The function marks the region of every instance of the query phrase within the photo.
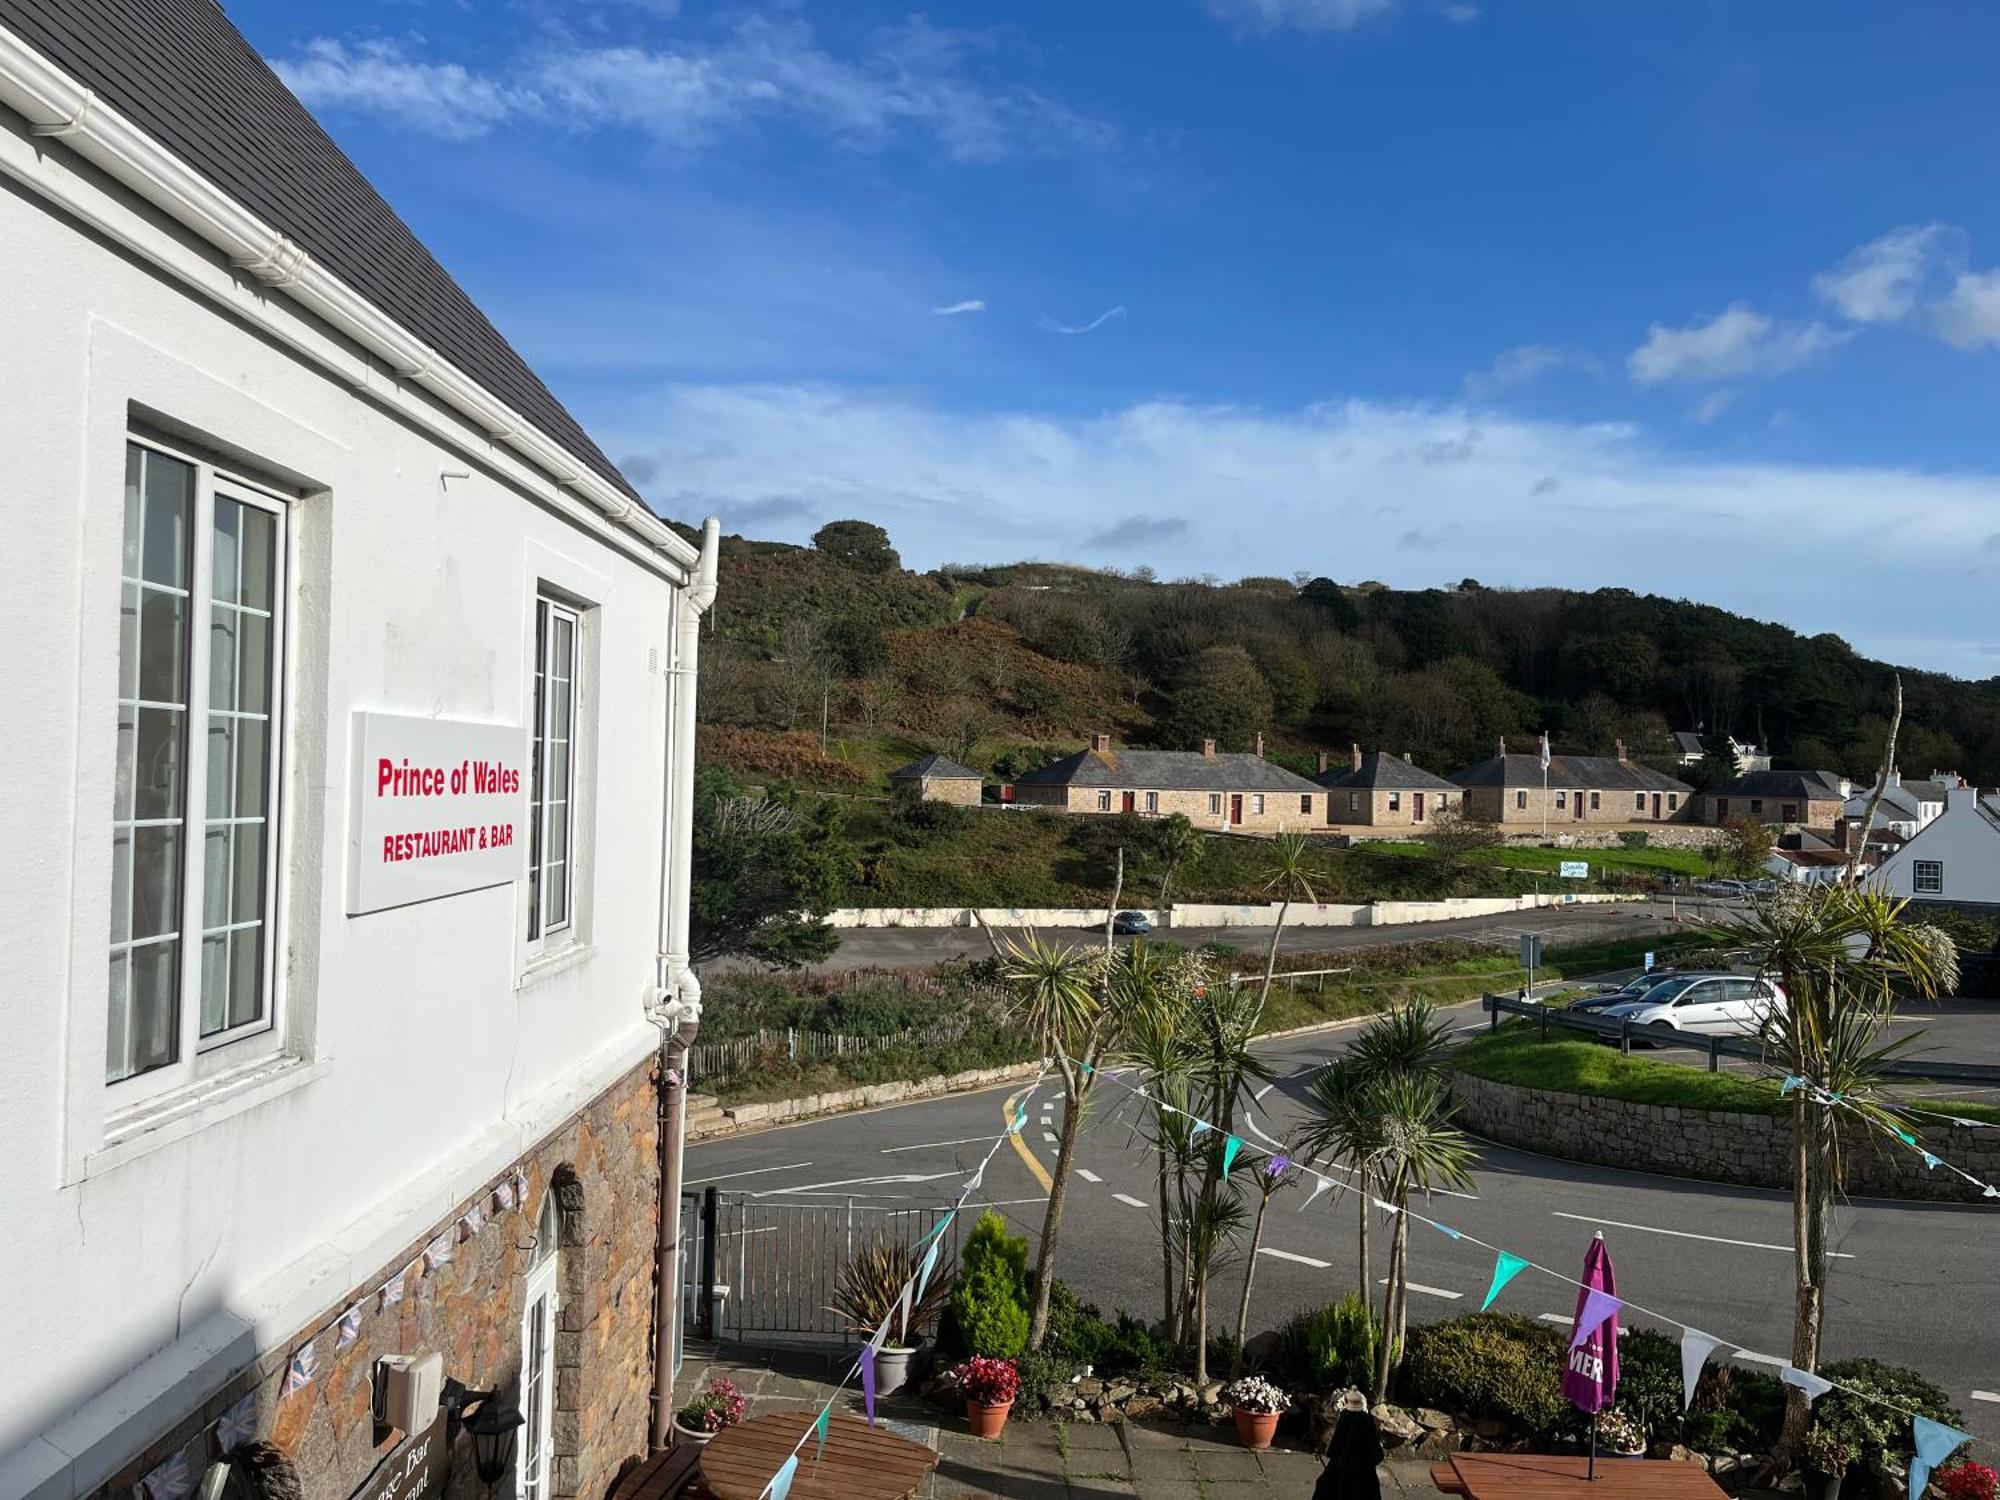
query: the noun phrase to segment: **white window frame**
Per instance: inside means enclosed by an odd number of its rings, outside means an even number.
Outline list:
[[[1104,789],[1097,792],[1097,811],[1109,813],[1112,809],[1113,803],[1111,790]]]
[[[1913,860],[1911,886],[1913,894],[1942,895],[1944,891],[1944,865],[1942,861],[1930,860]]]
[[[1401,811],[1402,801],[1400,791],[1389,791],[1388,796],[1388,811],[1397,812]]]
[[[1525,789],[1515,791],[1515,809],[1524,811],[1528,805],[1528,795]]]
[[[1252,814],[1262,816],[1265,812],[1265,795],[1260,793],[1252,795]]]
[[[567,946],[578,924],[576,867],[579,838],[578,799],[578,766],[585,652],[584,611],[555,593],[540,589],[534,598],[531,637],[533,651],[529,701],[534,720],[531,745],[530,825],[528,843],[528,941],[532,951]],[[559,886],[547,880],[551,798],[546,795],[543,780],[556,727],[561,727],[567,749],[561,804],[566,825]],[[568,721],[556,726],[554,694],[543,690],[556,629],[565,624],[570,632]],[[561,916],[551,921],[549,911],[557,888],[562,896]]]
[[[1355,812],[1359,811],[1360,795],[1357,791],[1350,791],[1348,794],[1348,812]]]
[[[296,568],[296,530],[288,497],[192,450],[141,431],[127,431],[124,446],[149,451],[194,468],[193,511],[189,519],[186,678],[182,750],[180,927],[176,999],[176,1054],[172,1061],[118,1080],[109,1080],[104,1046],[99,1049],[96,1078],[106,1094],[113,1132],[167,1096],[202,1086],[282,1051],[285,1035],[285,946],[286,787],[292,725],[289,716],[293,658],[290,603]],[[271,515],[275,524],[266,808],[267,831],[263,899],[264,951],[262,957],[263,1013],[255,1020],[202,1037],[200,997],[204,920],[210,697],[210,629],[213,622],[214,513],[218,496]],[[109,1026],[109,990],[103,1003]]]
[[[1601,810],[1601,793],[1594,790],[1589,793],[1589,806],[1590,810]]]
[[[552,1187],[547,1192],[537,1228],[534,1262],[526,1274],[521,1326],[519,1406],[525,1420],[517,1453],[518,1495],[524,1500],[549,1500],[553,1475],[553,1393],[557,1382],[556,1345],[560,1300],[558,1281],[559,1243],[555,1237],[559,1229],[559,1212]],[[540,1358],[531,1365],[538,1317],[540,1321]]]
[[[1567,792],[1563,790],[1558,790],[1555,794],[1555,805],[1558,810],[1567,810],[1568,805],[1567,800]]]
[[[1312,799],[1312,794],[1300,794],[1300,810],[1302,815],[1309,815],[1313,812]]]
[[[1209,814],[1219,816],[1223,811],[1223,798],[1221,793],[1209,793]]]
[[[1157,791],[1146,791],[1145,796],[1145,811],[1149,814],[1157,814],[1159,807],[1159,795]]]

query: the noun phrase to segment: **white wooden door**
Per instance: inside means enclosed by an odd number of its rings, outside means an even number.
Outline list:
[[[549,1500],[552,1462],[553,1393],[555,1384],[556,1278],[557,1256],[548,1254],[528,1272],[521,1342],[522,1357],[520,1407],[524,1418],[519,1451],[521,1500]]]

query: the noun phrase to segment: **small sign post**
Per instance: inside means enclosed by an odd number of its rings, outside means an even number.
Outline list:
[[[1655,954],[1652,950],[1648,950],[1644,955],[1644,959],[1643,964],[1645,973],[1651,973],[1655,966]]]
[[[1536,972],[1541,965],[1543,953],[1543,936],[1538,933],[1523,933],[1520,939],[1520,966],[1528,972],[1528,985],[1522,999],[1532,999],[1536,980]]]

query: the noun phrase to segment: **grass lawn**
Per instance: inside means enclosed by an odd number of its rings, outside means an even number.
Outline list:
[[[1644,1104],[1772,1115],[1788,1110],[1775,1079],[1755,1079],[1725,1072],[1710,1073],[1703,1067],[1620,1054],[1615,1047],[1588,1040],[1552,1037],[1544,1043],[1534,1023],[1518,1019],[1461,1047],[1452,1060],[1458,1070],[1486,1080]],[[1988,1122],[2000,1122],[2000,1107],[1925,1099],[1922,1106]]]
[[[1581,859],[1593,867],[1593,875],[1602,870],[1702,877],[1711,869],[1698,850],[1660,847],[1565,849],[1512,845],[1469,854],[1467,861],[1556,876],[1562,862]],[[1404,856],[1427,857],[1431,854],[1426,845],[1412,841],[1386,841],[1368,843],[1367,848]]]

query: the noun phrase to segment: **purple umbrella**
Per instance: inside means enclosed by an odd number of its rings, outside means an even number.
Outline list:
[[[1615,1401],[1618,1378],[1618,1311],[1622,1305],[1616,1294],[1615,1272],[1601,1231],[1593,1240],[1586,1255],[1573,1330],[1561,1380],[1562,1392],[1578,1409],[1593,1416],[1590,1473],[1594,1479],[1596,1415]]]

